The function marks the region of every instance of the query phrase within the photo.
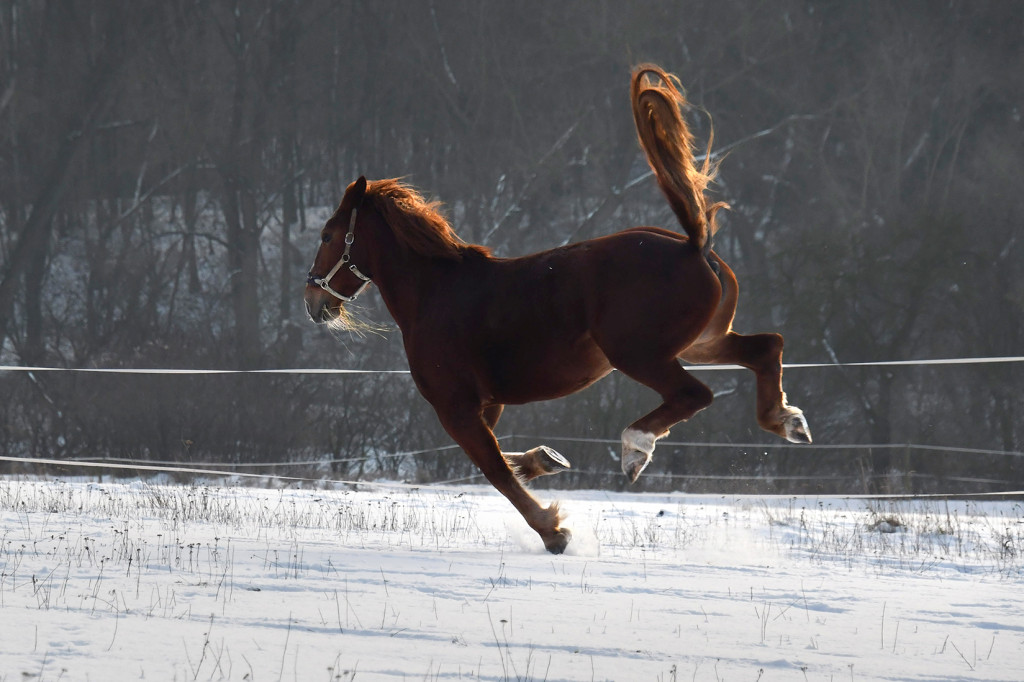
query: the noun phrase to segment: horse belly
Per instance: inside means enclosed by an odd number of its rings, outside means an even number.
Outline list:
[[[589,335],[585,334],[574,342],[563,344],[539,344],[526,341],[520,344],[497,349],[489,356],[486,382],[486,392],[496,404],[520,404],[563,397],[581,390],[607,375],[612,368],[608,360]]]

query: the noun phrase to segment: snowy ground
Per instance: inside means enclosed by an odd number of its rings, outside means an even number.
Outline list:
[[[862,500],[607,494],[600,492],[561,493],[575,536],[568,555],[550,556],[507,503],[489,489],[266,490],[252,488],[0,480],[0,681],[27,680],[687,680],[1020,680],[1024,675],[1024,509],[1019,502],[882,502]]]

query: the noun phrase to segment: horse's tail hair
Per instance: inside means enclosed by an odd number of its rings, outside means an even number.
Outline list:
[[[717,173],[717,166],[711,163],[710,156],[713,133],[709,137],[707,151],[701,166],[697,166],[693,150],[693,137],[684,120],[681,109],[687,106],[687,101],[675,76],[652,64],[641,64],[634,69],[631,82],[631,97],[633,113],[640,144],[655,175],[658,184],[692,243],[706,254],[710,251],[712,238],[718,228],[715,218],[718,209],[729,207],[723,201],[708,205],[704,192]]]

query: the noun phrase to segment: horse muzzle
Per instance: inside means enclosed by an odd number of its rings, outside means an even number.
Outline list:
[[[342,302],[326,294],[319,286],[307,285],[304,296],[305,307],[310,320],[317,324],[323,324],[328,323],[340,317]]]

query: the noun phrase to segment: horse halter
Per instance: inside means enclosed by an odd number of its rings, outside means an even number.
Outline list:
[[[371,279],[360,272],[356,265],[349,263],[351,247],[354,242],[354,230],[357,213],[357,209],[353,208],[351,214],[348,230],[344,238],[345,248],[340,259],[325,277],[315,278],[310,272],[307,283],[318,287],[344,302],[354,301],[359,295],[370,283]],[[351,272],[363,282],[354,293],[349,296],[344,295],[331,288],[330,281],[346,263]]]

